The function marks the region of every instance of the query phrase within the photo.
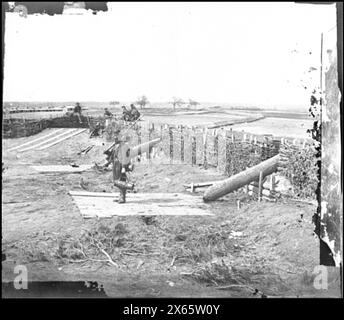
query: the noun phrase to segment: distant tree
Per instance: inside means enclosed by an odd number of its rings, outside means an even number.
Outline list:
[[[200,103],[191,99],[189,99],[189,105],[190,107],[194,106],[195,107],[200,104]]]
[[[118,101],[112,101],[108,104],[113,105],[118,105],[121,103]]]
[[[136,104],[138,104],[142,110],[149,102],[148,99],[145,95],[142,95],[141,98],[140,96],[136,102]]]
[[[176,97],[171,98],[173,99],[173,101],[169,103],[172,104],[173,108],[174,112],[177,105],[179,107],[181,106],[186,103],[182,100],[183,99]]]

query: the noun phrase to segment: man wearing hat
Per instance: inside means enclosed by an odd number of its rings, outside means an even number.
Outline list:
[[[123,104],[122,109],[123,117],[122,115],[123,119],[123,120],[128,121],[130,121],[131,116],[130,115],[130,111],[126,109],[126,108]]]
[[[135,121],[140,117],[140,113],[137,109],[134,104],[132,104],[130,105],[131,109],[130,111],[131,119],[129,120],[133,121]]]
[[[127,173],[133,171],[133,164],[131,163],[130,152],[130,145],[129,147],[130,136],[126,136],[121,140],[119,140],[119,143],[115,145],[114,155],[113,160],[113,173],[114,185],[119,188],[120,194],[118,203],[126,203],[126,194],[127,190],[133,190],[135,184],[129,183]]]
[[[120,193],[118,203],[126,203],[126,194],[127,190],[133,190],[134,184],[128,182],[128,178],[127,173],[133,171],[133,165],[130,158],[130,149],[129,145],[130,137],[126,136],[121,139],[116,136],[113,147],[105,152],[107,158],[108,164],[113,163],[113,181],[114,185],[119,189]]]
[[[82,109],[79,102],[77,102],[75,106],[73,111],[73,115],[76,115],[78,117],[80,125],[82,123],[81,116]]]

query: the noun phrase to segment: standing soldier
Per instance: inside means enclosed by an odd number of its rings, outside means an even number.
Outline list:
[[[107,118],[112,118],[113,116],[113,114],[107,109],[109,108],[105,108],[104,111],[104,117]]]
[[[80,125],[82,122],[81,117],[81,113],[82,109],[79,102],[77,102],[74,108],[73,115],[76,115],[78,117]]]
[[[122,119],[126,121],[129,121],[130,117],[130,113],[124,105],[122,107]]]
[[[104,111],[105,123],[105,127],[107,127],[110,123],[111,119],[113,118],[113,114],[107,109],[109,108],[105,108]]]
[[[140,116],[140,113],[134,105],[135,104],[131,104],[130,106],[131,108],[130,112],[131,118],[130,120],[132,121],[136,121]]]
[[[118,188],[120,192],[120,196],[118,202],[119,203],[126,203],[126,194],[127,190],[133,190],[135,184],[129,183],[127,173],[133,171],[133,166],[130,159],[130,148],[128,142],[130,137],[126,136],[125,140],[119,140],[116,136],[115,142],[112,148],[107,151],[108,159],[108,163],[111,161],[113,164],[113,177],[114,185]]]

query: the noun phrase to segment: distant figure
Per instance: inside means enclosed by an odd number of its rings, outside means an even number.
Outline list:
[[[122,116],[123,120],[128,121],[130,121],[130,117],[131,117],[129,109],[128,111],[127,109],[123,104],[122,109]]]
[[[76,115],[78,117],[80,125],[82,123],[81,116],[82,109],[79,102],[77,102],[74,108],[73,115]]]
[[[104,110],[104,114],[105,118],[112,118],[113,116],[113,114],[107,109],[109,108],[105,108]]]
[[[106,127],[110,124],[112,117],[113,119],[113,114],[107,109],[109,108],[105,108],[104,111],[105,123],[105,127]]]
[[[140,113],[134,105],[135,104],[131,104],[130,106],[131,108],[130,113],[131,117],[131,121],[135,121],[140,117]]]
[[[90,135],[90,138],[95,137],[96,137],[100,136],[101,130],[101,126],[100,122],[97,122],[95,127],[92,131]]]

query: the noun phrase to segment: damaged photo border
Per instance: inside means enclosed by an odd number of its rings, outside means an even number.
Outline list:
[[[343,3],[336,3],[337,15],[336,42],[337,46],[333,48],[333,41],[328,39],[334,35],[322,34],[321,41],[323,55],[328,55],[323,64],[321,84],[322,88],[320,99],[316,96],[316,92],[312,90],[310,113],[315,119],[311,132],[313,139],[319,143],[317,148],[318,166],[317,209],[313,217],[315,232],[319,237],[320,254],[319,265],[314,271],[315,275],[314,286],[322,289],[326,287],[327,275],[326,266],[332,266],[339,267],[342,275],[342,231],[343,227],[342,220],[342,157],[341,152],[342,108],[343,76],[342,72],[343,48]],[[213,299],[213,303],[205,304],[203,299],[191,299],[185,298],[183,303],[178,299],[160,299],[150,302],[152,306],[142,306],[142,300],[132,299],[130,303],[125,300],[120,299],[118,303],[118,310],[113,310],[120,315],[147,315],[154,317],[159,314],[170,315],[188,315],[207,314],[215,317],[223,315],[224,309],[222,299]],[[30,298],[30,291],[34,297],[36,291],[46,291],[48,296],[63,298],[67,290],[85,290],[85,299],[93,296],[88,294],[95,291],[97,283],[91,281],[68,283],[68,286],[64,286],[63,282],[30,282],[27,268],[23,265],[16,265],[13,271],[14,277],[13,283],[2,283],[2,291],[3,297]],[[29,14],[41,13],[49,15],[62,14],[64,3],[52,2],[30,2],[26,3],[2,2],[2,48],[4,48],[5,20],[5,12],[17,11],[24,18]],[[91,9],[94,15],[99,11],[107,11],[107,2],[85,2],[86,9]],[[107,297],[104,291],[100,290],[95,298]],[[325,3],[301,2],[311,5],[328,5]],[[4,69],[4,50],[2,50],[3,71]],[[320,110],[320,121],[317,116]],[[141,299],[148,302],[150,299]]]

